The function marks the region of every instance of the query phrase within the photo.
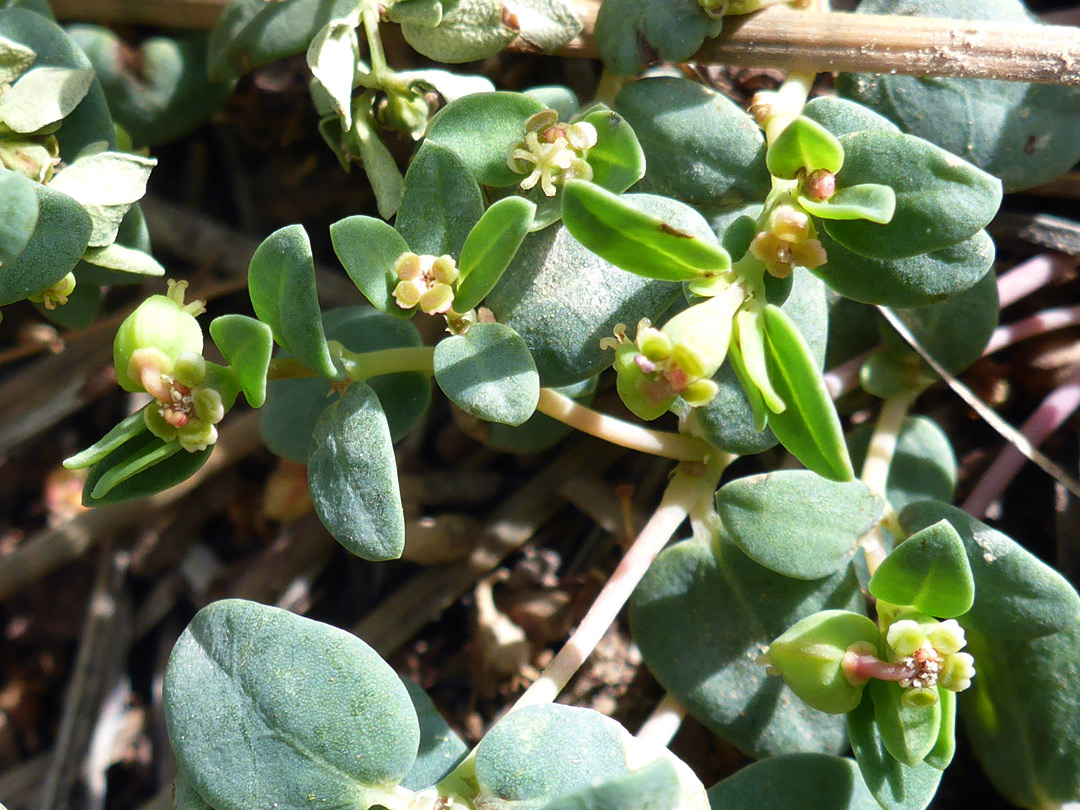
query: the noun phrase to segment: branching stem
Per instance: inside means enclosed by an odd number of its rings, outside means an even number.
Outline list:
[[[887,483],[889,472],[896,450],[902,424],[919,393],[919,391],[906,393],[886,400],[880,413],[868,447],[860,478],[871,490],[887,501]],[[871,574],[886,556],[880,527],[876,527],[860,539]],[[886,521],[894,517],[891,507],[887,507]]]

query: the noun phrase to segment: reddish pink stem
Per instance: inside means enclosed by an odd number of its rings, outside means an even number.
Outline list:
[[[1080,325],[1080,305],[1071,307],[1048,309],[1020,321],[998,327],[993,334],[984,352],[984,356],[1000,350],[1023,340],[1059,329]]]
[[[1036,448],[1064,423],[1080,406],[1080,368],[1068,381],[1048,396],[1021,428],[1021,432]],[[998,499],[1018,472],[1026,462],[1026,458],[1011,443],[1001,451],[979,481],[961,507],[978,519],[985,516],[991,504]]]
[[[885,681],[899,682],[913,678],[916,673],[915,668],[899,663],[888,663],[882,661],[872,654],[863,654],[850,651],[845,654],[842,663],[842,669],[848,680],[856,684],[862,683],[872,678]]]
[[[1077,267],[1080,263],[1080,258],[1064,254],[1054,253],[1046,253],[1031,258],[999,276],[997,282],[1000,308],[1005,308],[1038,290],[1057,277]]]

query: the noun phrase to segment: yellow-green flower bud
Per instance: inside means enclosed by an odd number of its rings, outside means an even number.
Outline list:
[[[46,310],[53,311],[58,306],[66,305],[69,297],[73,292],[76,286],[76,279],[73,273],[69,272],[62,278],[46,289],[38,293],[28,296],[28,300],[42,304]]]
[[[194,388],[202,383],[206,374],[206,362],[202,355],[191,352],[184,352],[177,358],[170,374],[175,381],[189,388]]]
[[[201,355],[203,348],[203,334],[195,316],[204,310],[201,302],[184,303],[185,282],[171,283],[168,295],[154,295],[143,302],[119,327],[114,343],[114,363],[118,384],[127,392],[145,391],[144,374],[169,374],[181,354],[188,352]],[[157,368],[150,368],[148,364],[159,364]],[[153,350],[136,355],[141,350]]]
[[[923,626],[914,620],[904,619],[893,623],[888,629],[886,639],[889,646],[899,657],[906,657],[912,655],[927,643],[927,635]]]
[[[955,619],[951,619],[942,622],[928,633],[928,638],[932,646],[945,656],[952,655],[958,652],[966,646],[966,639],[964,631]]]
[[[939,683],[943,688],[956,692],[963,691],[970,687],[971,681],[975,674],[974,659],[969,653],[958,652],[953,654],[946,656],[942,671],[939,677]]]

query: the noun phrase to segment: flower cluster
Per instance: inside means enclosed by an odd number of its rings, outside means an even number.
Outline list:
[[[507,161],[509,168],[516,173],[527,175],[520,185],[521,190],[530,190],[539,183],[544,194],[550,197],[557,194],[556,184],[571,179],[592,180],[593,170],[586,160],[588,151],[597,144],[597,132],[593,125],[584,121],[571,124],[558,124],[558,112],[548,109],[535,114],[526,121],[526,137],[512,146],[508,152]]]
[[[792,205],[780,205],[766,219],[766,227],[757,233],[749,247],[750,253],[765,264],[767,271],[774,277],[785,278],[791,274],[796,266],[812,269],[822,266],[827,261],[827,255],[820,241],[815,238],[814,226],[808,214]]]
[[[451,311],[455,293],[454,286],[460,276],[456,261],[448,255],[438,257],[405,252],[397,260],[394,267],[398,282],[392,294],[400,308],[409,309],[418,306],[427,314],[445,314]]]
[[[149,431],[166,442],[178,440],[183,449],[192,452],[204,450],[217,441],[216,425],[224,418],[225,410],[221,394],[215,389],[204,384],[206,376],[206,362],[201,355],[192,352],[182,353],[168,371],[161,371],[148,357],[140,357],[140,350],[134,353],[132,360],[143,369],[142,379],[147,392],[156,400],[143,411],[145,423]]]
[[[66,305],[69,297],[73,292],[76,286],[76,276],[70,272],[62,278],[43,291],[28,296],[28,300],[37,303],[41,303],[46,310],[53,311],[58,306]]]
[[[916,692],[930,690],[937,686],[956,692],[962,691],[968,688],[975,673],[973,656],[960,651],[967,644],[964,631],[955,620],[938,621],[931,619],[902,619],[891,624],[886,634],[886,640],[896,662],[901,664],[909,671],[898,681],[901,686]],[[909,692],[915,702],[919,699]]]
[[[715,371],[693,347],[685,343],[675,343],[669,334],[653,327],[648,319],[642,319],[638,325],[635,340],[629,341],[624,324],[615,325],[615,338],[606,338],[601,341],[601,348],[613,348],[616,352],[615,367],[620,377],[631,382],[633,389],[649,408],[662,408],[665,412],[677,396],[692,407],[700,407],[711,401],[720,389],[710,378]]]

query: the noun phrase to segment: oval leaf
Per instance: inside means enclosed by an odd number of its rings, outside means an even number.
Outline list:
[[[770,381],[786,406],[783,413],[769,413],[769,426],[783,445],[808,468],[827,478],[838,481],[851,481],[854,476],[838,417],[821,375],[799,331],[781,309],[769,304],[765,309],[766,357]]]
[[[603,105],[598,105],[582,119],[594,127],[597,133],[597,142],[588,152],[587,161],[593,172],[592,182],[616,194],[624,192],[640,180],[646,172],[645,156],[632,127],[622,116]]]
[[[178,442],[166,443],[144,429],[134,437],[125,441],[91,468],[84,485],[82,501],[85,506],[98,506],[130,500],[145,498],[163,491],[188,479],[204,465],[212,453],[212,447],[193,453],[180,450]]]
[[[727,483],[716,494],[716,506],[725,527],[734,541],[752,560],[790,578],[813,580],[828,576],[849,564],[856,550],[858,539],[876,524],[885,508],[882,500],[860,481],[840,483],[827,480],[813,472],[791,470],[751,476]]]
[[[905,765],[892,756],[886,748],[875,720],[874,702],[868,689],[857,708],[848,715],[848,736],[863,778],[870,791],[884,810],[925,810],[936,794],[942,775],[941,771],[924,762],[913,767]]]
[[[485,420],[513,426],[521,425],[534,414],[539,397],[540,385],[535,363],[524,340],[511,327],[496,323],[482,323],[471,327],[465,335],[446,338],[436,346],[434,354],[434,376],[440,388],[458,407],[472,415]]]
[[[404,547],[404,520],[398,483],[396,461],[388,425],[377,396],[370,386],[363,383],[353,383],[338,402],[327,408],[320,417],[312,436],[312,449],[308,464],[308,481],[315,510],[330,533],[350,552],[367,560],[378,561],[399,558]]]
[[[401,782],[402,787],[415,791],[423,790],[434,785],[450,773],[468,753],[469,748],[447,723],[423,688],[409,678],[401,678],[408,693],[419,722],[420,740],[416,761]]]
[[[213,319],[209,328],[215,344],[228,363],[237,373],[245,398],[252,407],[259,408],[264,404],[266,398],[267,376],[273,348],[272,328],[258,320],[237,314],[229,314]]]
[[[478,306],[497,283],[529,232],[536,209],[534,204],[520,197],[512,196],[497,202],[487,209],[468,235],[460,252],[459,270],[460,279],[453,303],[456,311],[467,312]]]
[[[282,810],[309,810],[313,807],[347,807],[378,803],[386,785],[395,783],[407,773],[415,758],[419,739],[418,723],[407,692],[393,670],[364,642],[340,629],[277,609],[242,600],[223,600],[201,609],[177,641],[165,672],[163,700],[169,735],[179,766],[199,795],[217,810],[237,810],[276,806]]]
[[[331,358],[324,334],[315,283],[314,266],[308,234],[300,224],[280,229],[266,238],[253,255],[248,273],[249,293],[256,316],[271,327],[275,340],[309,368],[322,376],[334,379],[342,377]]]
[[[17,172],[0,169],[0,267],[8,267],[22,252],[30,240],[38,221],[39,213],[39,202],[35,183],[27,177]]]
[[[507,164],[507,156],[512,146],[524,138],[526,120],[545,108],[539,101],[521,94],[506,92],[494,92],[467,96],[450,103],[432,118],[425,136],[429,142],[451,149],[464,161],[479,183],[491,186],[512,186],[521,182],[522,176],[511,170]]]
[[[464,161],[448,148],[427,140],[420,148],[410,163],[404,179],[404,192],[397,214],[394,226],[415,253],[434,256],[449,255],[456,258],[460,255],[467,237],[485,210],[479,186]]]
[[[910,536],[895,548],[879,566],[871,579],[868,587],[871,594],[878,599],[897,605],[914,607],[924,614],[938,618],[955,618],[969,611],[974,601],[974,582],[963,543],[956,531],[947,521],[942,520]]]
[[[335,253],[351,279],[367,300],[381,312],[403,318],[411,317],[411,310],[399,307],[392,294],[399,280],[394,269],[395,262],[404,253],[409,251],[409,245],[393,227],[379,219],[358,215],[343,219],[330,226],[331,239]]]
[[[802,196],[798,197],[800,205],[810,213],[822,219],[835,220],[864,220],[880,224],[888,224],[894,215],[896,200],[894,192],[890,187],[878,184],[866,183],[839,189],[829,200],[820,202]]]
[[[720,535],[710,544],[700,540],[683,541],[660,553],[629,602],[632,634],[654,676],[705,726],[754,758],[799,751],[838,753],[844,749],[843,718],[815,711],[794,696],[779,677],[768,675],[764,666],[755,662],[766,646],[798,620],[824,609],[863,610],[858,583],[851,569],[814,582],[794,580],[769,571],[746,557],[730,540]]]
[[[822,754],[802,753],[774,757],[746,766],[709,789],[711,810],[790,810],[792,796],[797,796],[801,810],[879,810],[878,804],[866,786],[855,762],[847,758]]]
[[[965,161],[919,138],[877,130],[867,130],[840,138],[845,151],[844,163],[836,178],[838,187],[848,187],[864,183],[881,184],[892,188],[896,196],[896,212],[887,226],[861,220],[827,220],[824,228],[833,239],[858,254],[881,259],[898,259],[938,250],[968,239],[987,225],[997,212],[1002,194],[1000,181]]]
[[[766,155],[766,163],[771,174],[782,179],[793,180],[802,172],[807,174],[820,169],[833,173],[839,172],[845,161],[845,151],[839,140],[822,125],[811,119],[801,116],[790,123],[770,145]]]
[[[615,266],[643,277],[669,281],[690,281],[723,273],[731,268],[730,256],[714,239],[703,238],[642,211],[623,199],[593,184],[578,180],[570,180],[564,186],[562,208],[564,223],[575,239],[587,248]]]
[[[905,689],[897,683],[871,679],[866,687],[874,703],[875,722],[884,748],[901,764],[914,768],[922,764],[925,757],[933,748],[939,736],[941,721],[941,700],[928,706],[907,707],[901,702]]]
[[[311,437],[321,414],[333,403],[331,382],[323,378],[273,380],[268,383],[268,399],[260,414],[259,429],[267,448],[276,455],[306,465],[311,451]],[[403,347],[419,347],[423,340],[410,322],[393,319],[366,306],[355,306],[330,311],[323,316],[326,338],[342,343],[349,351],[364,352]],[[409,372],[388,374],[368,379],[367,383],[379,397],[389,425],[392,440],[398,442],[425,412],[430,400],[430,381],[425,374]]]

